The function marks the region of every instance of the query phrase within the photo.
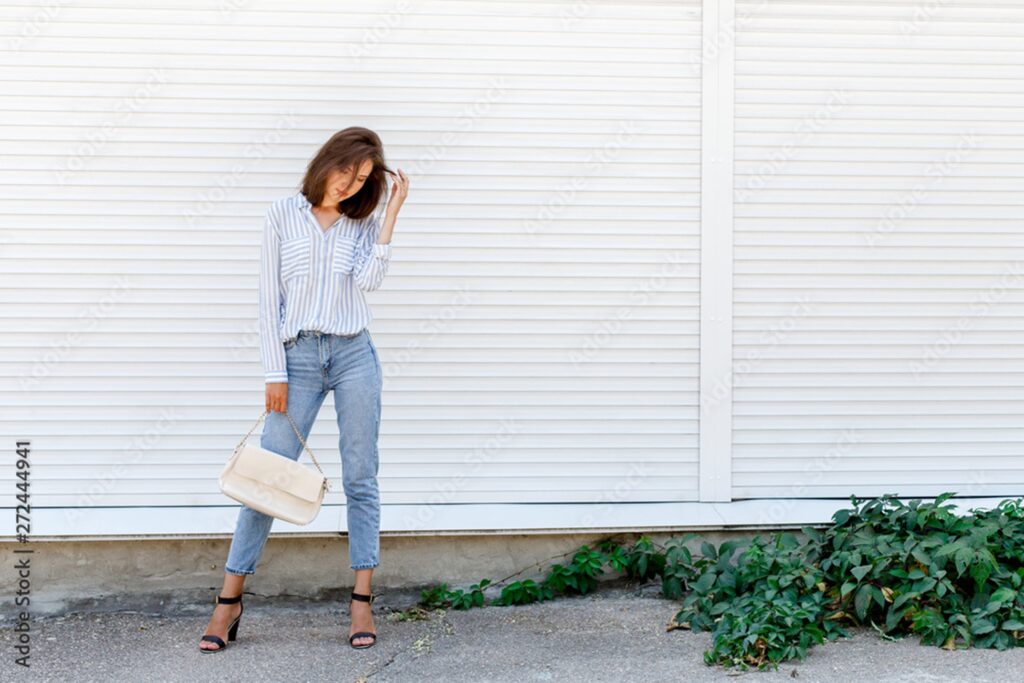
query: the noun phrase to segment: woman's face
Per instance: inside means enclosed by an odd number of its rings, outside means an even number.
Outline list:
[[[373,168],[373,162],[368,159],[360,163],[357,169],[354,165],[344,170],[332,170],[327,178],[324,197],[324,204],[335,205],[354,195],[360,191]]]

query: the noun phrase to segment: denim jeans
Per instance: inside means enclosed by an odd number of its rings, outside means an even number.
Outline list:
[[[296,338],[285,343],[288,378],[287,410],[306,440],[328,391],[333,391],[338,426],[343,485],[346,501],[350,564],[352,569],[372,568],[379,564],[379,537],[380,515],[378,481],[378,437],[381,407],[382,368],[368,328],[352,336],[344,336],[302,329]],[[274,517],[242,505],[225,565],[225,572],[239,575],[252,574],[263,551]],[[260,446],[295,460],[305,451],[286,415],[272,410],[265,418]],[[322,466],[331,461],[316,453]],[[304,463],[315,468],[306,452]]]

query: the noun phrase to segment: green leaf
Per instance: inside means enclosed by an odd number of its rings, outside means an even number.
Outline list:
[[[717,577],[713,571],[708,571],[700,576],[696,583],[693,586],[694,591],[702,595],[707,594],[714,584]]]
[[[930,566],[932,563],[932,558],[924,549],[919,546],[917,546],[911,550],[912,556],[920,563],[925,566]]]
[[[900,621],[910,608],[911,607],[896,608],[895,602],[889,610],[886,619],[886,631],[891,631],[898,625]]]
[[[958,574],[958,576],[962,576],[973,558],[974,552],[969,548],[965,547],[958,550],[957,551],[954,558]]]
[[[683,590],[682,584],[679,578],[675,576],[668,576],[663,579],[662,586],[662,591],[666,598],[671,599],[677,599],[682,596]]]
[[[972,623],[971,632],[976,635],[988,633],[996,629],[996,625],[987,619],[977,619]]]
[[[871,565],[864,565],[853,568],[851,571],[851,573],[858,581],[863,579],[865,575],[866,575],[871,571],[872,567]]]
[[[871,598],[871,584],[863,584],[855,593],[854,601],[855,611],[859,620],[864,621]]]
[[[896,609],[902,606],[906,602],[911,599],[919,596],[919,594],[913,591],[901,594],[895,598],[891,608]]]
[[[992,569],[990,565],[982,562],[974,562],[970,568],[970,575],[975,580],[976,585],[980,586],[985,583],[989,576],[991,575]]]

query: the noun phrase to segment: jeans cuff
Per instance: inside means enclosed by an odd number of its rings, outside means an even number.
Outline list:
[[[250,571],[251,570],[235,570],[225,567],[224,570],[227,573],[238,575],[249,575],[254,573],[254,570]]]

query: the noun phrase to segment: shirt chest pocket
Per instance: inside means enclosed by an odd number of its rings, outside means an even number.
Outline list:
[[[342,235],[337,236],[331,263],[331,270],[332,274],[341,275],[346,275],[351,273],[354,268],[356,256],[357,240],[353,237]]]
[[[282,240],[280,244],[280,265],[282,281],[286,281],[298,277],[308,276],[312,265],[311,256],[311,241],[307,236]]]

